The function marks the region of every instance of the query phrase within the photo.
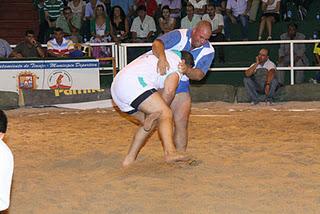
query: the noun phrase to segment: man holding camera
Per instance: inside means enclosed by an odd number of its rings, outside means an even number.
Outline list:
[[[34,31],[30,30],[27,30],[25,34],[25,40],[19,43],[11,53],[9,57],[12,58],[36,58],[41,57],[41,58],[45,56],[45,54],[42,48],[40,43],[37,40],[36,42]]]

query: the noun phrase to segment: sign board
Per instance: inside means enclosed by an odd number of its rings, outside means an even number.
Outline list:
[[[78,59],[76,60],[48,60],[26,61],[0,61],[0,90],[5,91],[11,91],[16,92],[20,89],[100,89],[99,70],[99,61],[95,59]]]

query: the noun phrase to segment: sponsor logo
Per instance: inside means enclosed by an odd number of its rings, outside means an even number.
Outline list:
[[[104,89],[99,89],[95,90],[91,89],[73,90],[67,90],[59,89],[55,89],[54,91],[54,95],[57,97],[61,96],[62,94],[67,96],[69,95],[73,95],[88,94],[92,94],[102,92],[104,92]]]
[[[18,83],[19,89],[33,89],[37,88],[36,80],[39,78],[33,73],[28,71],[26,71],[24,72],[19,73],[18,78]]]
[[[48,78],[48,84],[50,89],[70,89],[72,86],[72,79],[70,74],[66,71],[60,70],[56,70],[51,73]]]

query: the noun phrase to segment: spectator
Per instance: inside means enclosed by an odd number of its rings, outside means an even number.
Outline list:
[[[307,66],[309,65],[309,61],[306,55],[305,50],[305,44],[294,44],[294,66]],[[280,37],[281,40],[303,40],[305,39],[305,35],[301,33],[297,32],[297,30],[298,26],[294,23],[289,23],[287,32],[282,34]],[[281,44],[280,46],[279,53],[278,66],[281,67],[286,67],[290,65],[290,45],[288,44]],[[303,83],[304,81],[304,72],[302,71],[295,71],[295,83]],[[285,84],[285,71],[278,71],[278,75],[277,78],[281,86]]]
[[[4,136],[7,130],[7,118],[5,114],[1,109],[0,111],[0,164],[0,212],[4,210],[9,209],[8,208],[10,204],[10,196],[12,180],[14,165],[14,160],[13,155],[10,149],[9,148],[3,141]]]
[[[211,42],[221,42],[225,40],[224,33],[224,20],[222,15],[217,13],[216,12],[216,8],[213,4],[209,4],[207,7],[207,14],[205,14],[203,15],[202,20],[206,20],[210,22],[212,27],[212,34],[209,40]],[[225,61],[224,52],[223,46],[217,46],[217,49],[219,57],[219,61],[222,63],[226,62]]]
[[[188,4],[186,8],[186,12],[187,14],[183,19],[182,17],[181,24],[181,29],[190,29],[196,26],[201,20],[199,16],[195,16],[194,13],[194,6],[192,4]]]
[[[158,5],[157,4],[156,0],[136,0],[136,3],[135,4],[137,8],[142,5],[144,5],[146,8],[146,14],[151,17],[154,17],[157,10]]]
[[[133,7],[134,5],[134,0],[120,0],[122,1],[116,0],[111,0],[111,7],[118,6],[120,6],[123,10],[126,16],[129,18],[133,15],[134,11]]]
[[[116,42],[123,42],[128,39],[129,31],[129,27],[128,20],[123,10],[120,6],[117,5],[112,7],[110,19],[111,21],[110,29],[112,40]]]
[[[226,9],[227,0],[209,0],[208,3],[209,4],[210,4],[214,5],[216,9],[216,13],[220,13],[219,14],[225,15]]]
[[[153,39],[155,31],[156,33],[156,28],[154,19],[146,14],[146,8],[143,4],[137,8],[137,13],[138,15],[133,21],[130,31],[132,34],[132,41],[135,42],[151,42]]]
[[[104,4],[99,0],[91,0],[86,4],[85,11],[85,19],[88,20],[92,20],[94,17],[95,10],[98,5],[102,5],[103,6],[103,10],[106,11],[106,8]]]
[[[171,17],[176,19],[176,21],[180,20],[181,14],[180,12],[182,8],[181,1],[182,0],[162,0],[160,1],[161,7],[167,6],[165,5],[169,6],[170,10],[170,15]]]
[[[259,8],[261,0],[249,0],[251,3],[250,2],[251,6],[249,13],[249,21],[250,23],[254,23],[256,20],[257,15]]]
[[[264,31],[264,30],[267,26],[268,35],[267,40],[272,40],[272,26],[275,22],[279,21],[280,15],[280,1],[282,0],[262,0],[262,8],[263,14],[262,14],[260,23],[258,40],[260,40],[262,39],[262,35]]]
[[[81,20],[84,18],[86,3],[84,0],[70,0],[68,3],[68,7],[70,7],[72,11],[73,14],[78,16],[82,19]]]
[[[68,39],[64,38],[64,34],[62,29],[60,28],[55,28],[54,31],[54,38],[48,41],[47,44],[47,55],[50,57],[69,57],[69,55],[74,49],[74,45],[72,41]]]
[[[0,39],[0,58],[8,58],[12,51],[12,50],[9,43],[5,40],[4,39]]]
[[[228,0],[226,8],[226,16],[224,17],[225,31],[225,35],[228,42],[231,38],[231,23],[234,24],[240,23],[241,24],[241,28],[242,40],[248,40],[248,13],[250,9],[250,2],[247,0]]]
[[[11,53],[9,57],[14,58],[21,58],[42,57],[42,59],[45,55],[40,43],[36,41],[34,31],[32,30],[27,30],[25,33],[25,40],[19,43]]]
[[[48,41],[49,37],[49,32],[46,31],[49,29],[48,24],[45,18],[44,4],[44,0],[40,0],[36,2],[33,2],[37,4],[34,6],[36,6],[38,10],[39,24],[39,30],[38,39],[41,44],[46,43]]]
[[[265,98],[266,104],[272,104],[275,92],[278,86],[278,82],[276,78],[276,67],[274,63],[270,60],[268,55],[269,51],[264,48],[259,51],[259,55],[256,58],[256,63],[252,64],[245,72],[244,83],[246,91],[250,99],[251,104],[255,105],[259,103],[259,99],[258,94],[263,94],[267,97]]]
[[[57,19],[60,15],[63,10],[64,6],[64,5],[63,1],[59,0],[46,0],[44,3],[45,20],[46,20],[48,25],[46,26],[50,29],[54,29],[56,26],[56,21]],[[46,30],[48,30],[47,28]]]
[[[194,9],[194,14],[200,16],[198,17],[202,17],[202,16],[206,11],[207,0],[189,0],[189,3],[193,5]]]
[[[174,29],[175,29],[176,25],[176,21],[175,18],[171,17],[170,14],[170,10],[169,6],[166,5],[162,7],[161,14],[162,15],[159,19],[159,23],[161,31],[161,35],[162,34],[169,32]]]
[[[315,43],[314,49],[313,51],[315,59],[315,62],[316,66],[320,66],[320,43]],[[316,74],[315,81],[316,79],[317,83],[320,83],[320,73],[319,70]]]
[[[77,33],[79,36],[79,32],[81,27],[81,18],[77,15],[79,14],[73,14],[73,13],[70,7],[69,8],[68,6],[63,9],[63,14],[62,14],[58,17],[56,22],[56,26],[62,29],[64,33],[65,36],[70,36],[72,35],[77,36]]]
[[[95,10],[95,17],[94,19],[90,21],[90,29],[92,37],[91,36],[90,42],[93,43],[102,43],[106,42],[106,43],[111,41],[110,28],[110,20],[109,16],[105,13],[104,8],[102,5],[98,5]],[[111,52],[110,47],[100,46],[95,46],[94,48],[93,46],[93,51],[92,55],[97,58],[109,57],[111,56]]]

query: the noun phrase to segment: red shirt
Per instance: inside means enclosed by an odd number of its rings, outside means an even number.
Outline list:
[[[146,12],[147,14],[148,15],[152,17],[153,17],[157,9],[157,5],[158,7],[156,0],[138,0],[137,2],[137,6],[144,5],[146,6],[147,10]]]

